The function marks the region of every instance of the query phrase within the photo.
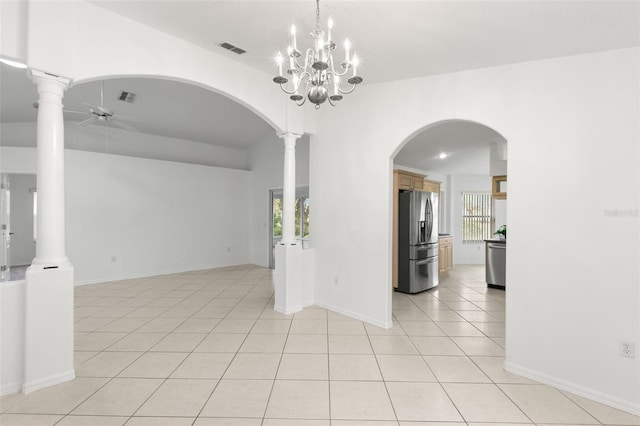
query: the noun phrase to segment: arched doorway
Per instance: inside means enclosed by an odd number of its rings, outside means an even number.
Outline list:
[[[394,249],[392,262],[394,287],[401,286],[392,292],[392,312],[394,325],[400,326],[416,345],[433,348],[433,357],[468,354],[469,345],[477,344],[483,347],[478,355],[504,355],[505,291],[488,288],[485,279],[485,239],[493,239],[496,228],[506,223],[506,199],[498,199],[492,195],[492,176],[506,175],[506,139],[490,127],[472,121],[455,119],[436,122],[417,130],[399,146],[392,156],[395,179],[393,199],[398,199],[398,193],[427,191],[433,194],[435,219],[433,225],[438,249],[430,252],[433,260],[440,267],[427,269],[421,266],[426,260],[410,258],[418,251],[403,250],[408,238],[396,238],[397,233],[407,232],[411,219],[397,217],[408,213],[394,204],[393,239]],[[399,188],[397,177],[405,174],[423,182],[421,188]],[[483,368],[480,364],[485,361],[468,359],[469,369]],[[424,281],[422,286],[409,286],[401,280]]]

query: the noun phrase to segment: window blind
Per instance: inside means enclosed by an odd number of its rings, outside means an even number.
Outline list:
[[[480,242],[491,237],[491,193],[462,193],[463,200],[462,221],[462,237],[463,243],[473,243]]]

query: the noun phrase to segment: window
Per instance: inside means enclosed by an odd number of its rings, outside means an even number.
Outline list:
[[[463,193],[462,226],[462,237],[463,243],[475,243],[480,242],[491,237],[491,193]]]

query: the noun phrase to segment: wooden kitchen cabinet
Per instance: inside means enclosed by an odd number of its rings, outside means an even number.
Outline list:
[[[438,194],[440,193],[440,182],[425,180],[424,181],[422,190],[428,192],[434,192]]]
[[[445,273],[452,269],[453,265],[453,237],[440,237],[439,240],[439,273]]]
[[[410,172],[399,170],[394,170],[394,184],[395,190],[423,190],[425,176],[417,173]]]
[[[507,199],[507,176],[492,176],[492,195],[494,199]]]

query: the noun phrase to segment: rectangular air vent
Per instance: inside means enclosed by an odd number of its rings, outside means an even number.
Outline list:
[[[133,103],[135,99],[136,95],[136,94],[131,92],[121,91],[119,97],[118,95],[118,100],[130,103]]]
[[[223,42],[219,44],[219,46],[230,51],[240,55],[241,54],[246,53],[246,51],[230,43],[226,42]]]

